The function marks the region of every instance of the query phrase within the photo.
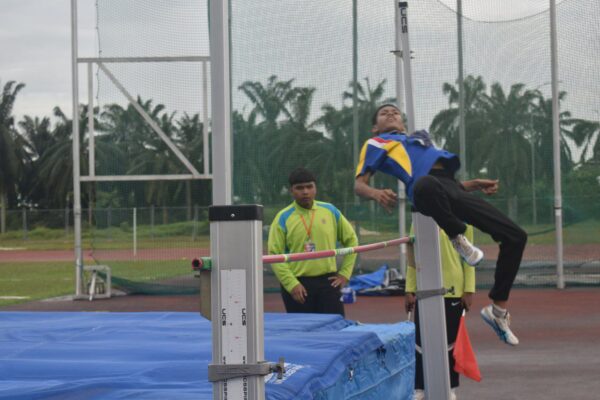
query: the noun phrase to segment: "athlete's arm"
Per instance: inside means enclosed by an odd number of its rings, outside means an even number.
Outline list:
[[[469,192],[480,190],[485,194],[490,195],[495,194],[498,190],[498,180],[482,179],[475,179],[471,180],[462,182],[462,185],[468,193]]]
[[[397,203],[397,195],[392,189],[377,189],[370,186],[370,182],[371,172],[365,172],[365,173],[356,177],[355,182],[355,192],[357,195],[366,199],[374,200],[386,210],[390,213]]]

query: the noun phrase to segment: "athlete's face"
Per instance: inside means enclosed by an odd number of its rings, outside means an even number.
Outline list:
[[[303,208],[310,209],[316,196],[317,191],[315,182],[307,182],[305,183],[299,183],[292,185],[290,190],[293,197],[296,202]]]
[[[398,109],[392,106],[385,106],[378,111],[376,118],[376,123],[373,129],[374,133],[383,133],[393,131],[397,131],[404,132],[405,128],[401,113]]]

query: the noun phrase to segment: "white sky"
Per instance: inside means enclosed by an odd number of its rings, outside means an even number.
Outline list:
[[[20,93],[15,104],[14,115],[19,120],[23,115],[40,116],[51,116],[53,107],[59,105],[68,116],[71,112],[71,31],[70,0],[0,0],[0,46],[2,53],[0,60],[0,84],[4,85],[9,80],[26,83],[26,87]],[[463,12],[466,18],[481,21],[489,21],[501,15],[504,20],[518,19],[542,12],[548,8],[549,0],[463,0]],[[97,49],[95,33],[95,0],[78,0],[79,22],[79,56],[95,56]],[[263,73],[264,77],[249,70],[249,78],[266,79],[268,72],[283,68],[297,74],[293,76],[280,76],[281,80],[298,77],[297,83],[301,83],[301,73],[308,66],[297,63],[301,68],[297,71],[283,59],[266,57],[262,65],[253,53],[248,55]],[[574,101],[575,93],[580,93],[584,105],[576,107],[582,117],[593,118],[597,116],[598,103],[590,99],[597,97],[583,94],[588,87],[570,87],[570,101]],[[321,88],[318,96],[333,95],[338,97],[347,86],[350,71],[345,71],[339,84],[332,86],[328,92],[323,92],[328,88]],[[368,0],[359,0],[361,20],[381,18],[379,14],[374,16],[368,14],[378,12],[381,8],[368,6]],[[391,64],[388,59],[381,67],[382,76],[373,75],[373,82],[388,76],[388,92],[392,90],[393,78],[389,74]],[[342,22],[324,19],[320,24],[322,33],[336,32],[335,25]],[[80,100],[86,98],[86,75],[80,66]],[[330,63],[317,59],[322,68],[310,69],[326,75],[331,73],[326,68]],[[583,43],[583,49],[598,46],[597,36],[592,36],[591,43]],[[456,0],[438,0],[449,8],[455,9]],[[317,97],[314,106],[319,108],[323,101]],[[274,37],[275,42],[265,47],[282,46]],[[560,73],[567,74],[568,70],[563,63]],[[569,4],[569,1],[557,0],[557,4]],[[578,43],[582,41],[580,37],[569,43]],[[370,49],[361,48],[362,56]],[[295,1],[290,1],[290,5],[300,5]],[[541,81],[548,81],[547,77],[540,77]],[[574,63],[580,65],[584,59]],[[371,33],[362,31],[360,35]],[[240,80],[246,77],[237,75]],[[253,43],[262,49],[259,43]],[[275,59],[279,63],[271,64]],[[339,41],[344,38],[333,38]],[[436,27],[430,27],[430,32]],[[390,36],[386,41],[392,41]]]
[[[70,0],[1,0],[0,25],[0,47],[2,51],[0,62],[0,81],[3,85],[10,79],[27,84],[17,99],[14,112],[18,119],[25,114],[36,116],[50,116],[53,106],[58,105],[66,111],[71,110],[71,71],[70,58],[71,52],[70,35],[71,31],[70,10]],[[78,0],[79,20],[79,48],[80,56],[93,56],[95,52],[94,16],[94,0]],[[508,19],[542,11],[548,7],[548,0],[504,0],[501,5]],[[496,15],[498,0],[463,0],[463,8],[466,17],[484,20],[488,19],[488,15]],[[439,0],[451,8],[455,8],[456,0]],[[80,96],[85,96],[85,87],[81,87]],[[80,71],[80,82],[83,75]],[[364,8],[360,12],[369,10]]]
[[[42,116],[50,116],[54,106],[59,105],[69,116],[71,108],[71,43],[70,0],[1,0],[0,19],[0,47],[2,54],[0,61],[0,81],[2,85],[11,80],[27,84],[17,97],[14,113],[19,120],[23,115]],[[80,31],[80,56],[93,55],[94,49],[94,38],[93,25],[94,17],[92,0],[80,0],[79,6],[81,25],[88,27]]]

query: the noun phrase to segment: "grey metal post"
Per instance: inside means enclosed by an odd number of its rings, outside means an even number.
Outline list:
[[[394,0],[395,18],[395,49],[393,52],[395,56],[396,90],[396,104],[401,111],[404,110],[404,97],[403,82],[402,59],[403,55],[402,51],[401,28],[401,22],[400,7],[396,6],[398,0]],[[406,237],[406,200],[405,185],[398,179],[398,206],[399,212],[398,216],[399,222],[399,237]],[[400,269],[403,276],[406,276],[406,258],[407,251],[406,244],[401,244],[400,249]],[[405,56],[410,57],[410,48]]]
[[[89,142],[88,151],[88,156],[89,160],[88,162],[89,176],[95,176],[95,145],[94,122],[94,112],[93,89],[93,66],[90,61],[87,65],[88,89],[88,138]]]
[[[133,222],[133,249],[133,257],[137,256],[137,209],[135,206],[133,209],[133,214],[132,218]]]
[[[352,118],[353,126],[352,130],[353,134],[353,165],[355,168],[358,164],[359,150],[359,118],[357,85],[358,81],[358,15],[357,6],[358,0],[352,0],[352,44],[353,42],[352,51]],[[355,222],[356,224],[356,234],[360,243],[361,237],[361,232],[359,219],[357,218]],[[360,203],[359,197],[355,194],[354,199],[354,204],[356,209]],[[360,266],[360,254],[357,255],[356,264]]]
[[[398,18],[400,22],[400,32],[401,46],[403,53],[403,64],[405,88],[406,110],[406,114],[408,121],[408,133],[411,134],[415,131],[415,117],[413,97],[411,58],[412,58],[409,41],[408,16],[408,3],[404,1],[399,1],[397,4],[397,8]]]
[[[426,398],[431,400],[442,399],[449,399],[450,391],[448,352],[444,303],[442,290],[443,286],[441,267],[438,227],[434,220],[419,213],[413,213],[413,223],[415,234],[415,255],[416,261],[419,315],[424,379]],[[430,291],[438,293],[429,297],[419,299],[419,292],[424,293]]]
[[[207,66],[207,62],[203,60],[202,65],[202,100],[203,106],[202,110],[203,138],[203,173],[206,175],[210,174],[210,168],[209,164],[210,160],[209,144],[208,123],[208,89]]]
[[[151,232],[152,238],[154,238],[154,234],[155,218],[155,208],[153,203],[150,208],[150,214]]]
[[[459,152],[461,163],[460,176],[463,181],[467,180],[466,136],[465,113],[464,65],[463,58],[463,45],[462,22],[462,0],[457,0],[457,32],[458,54],[458,75],[459,97]]]
[[[537,225],[537,207],[536,192],[535,188],[536,184],[535,171],[535,150],[534,139],[532,135],[531,144],[531,166],[532,174],[531,178],[532,192],[532,223],[534,226]]]
[[[65,206],[64,220],[65,222],[65,236],[66,238],[69,234],[69,210],[68,206]]]
[[[27,211],[25,207],[23,207],[22,210],[22,218],[23,236],[23,240],[27,240],[28,236],[27,217]]]
[[[73,201],[74,223],[74,250],[76,274],[75,293],[76,297],[82,296],[83,290],[82,283],[83,267],[83,257],[81,241],[81,208],[80,173],[80,162],[79,153],[80,149],[79,136],[79,104],[78,87],[79,83],[78,76],[78,41],[77,4],[77,0],[71,0],[71,57],[72,79],[72,122],[73,142],[72,146],[73,166]]]
[[[198,206],[196,203],[194,206],[193,225],[192,237],[192,241],[195,241],[197,237],[198,223],[199,211]]]
[[[418,213],[413,213],[413,225],[415,230],[416,244],[417,284],[418,292],[437,291],[433,296],[424,297],[418,293],[417,297],[419,302],[422,352],[423,350],[423,366],[426,397],[432,400],[438,400],[449,399],[450,393],[449,366],[447,355],[447,341],[443,293],[445,292],[442,281],[438,227],[433,220]],[[407,2],[398,2],[398,8],[403,55],[403,62],[409,132],[415,132],[415,123],[412,84],[411,55],[409,41]]]
[[[353,45],[352,52],[352,82],[353,86],[352,91],[352,100],[353,142],[353,164],[354,166],[358,165],[358,158],[359,146],[358,142],[359,138],[359,122],[357,94],[358,59],[357,42],[358,38],[357,17],[357,0],[352,0],[352,41]],[[358,196],[355,195],[355,204],[358,204]]]
[[[212,365],[217,367],[230,364],[246,364],[250,367],[264,361],[264,333],[262,239],[262,229],[263,207],[258,205],[245,205],[241,206],[212,206],[209,210],[212,266],[211,279],[211,309],[213,349]],[[213,382],[213,400],[235,399],[245,399],[256,400],[265,399],[264,376],[254,375]]]
[[[211,0],[209,14],[210,26],[211,89],[212,139],[213,205],[231,205],[232,194],[231,161],[231,126],[230,69],[229,7],[229,0]]]
[[[560,142],[559,107],[558,94],[558,62],[556,14],[556,0],[550,0],[550,20],[551,42],[551,61],[552,115],[553,137],[554,204],[555,225],[556,235],[557,288],[561,289],[565,288],[563,264],[562,200],[561,177]]]

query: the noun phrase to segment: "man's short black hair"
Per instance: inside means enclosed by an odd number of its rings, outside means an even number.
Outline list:
[[[303,183],[316,182],[316,178],[314,174],[308,170],[304,168],[300,167],[295,169],[290,173],[289,177],[289,181],[290,187],[296,184]]]
[[[377,108],[372,116],[372,124],[373,126],[376,125],[378,112],[383,108],[389,106],[396,108],[399,112],[400,110],[395,104],[391,103],[386,103],[381,105]]]

